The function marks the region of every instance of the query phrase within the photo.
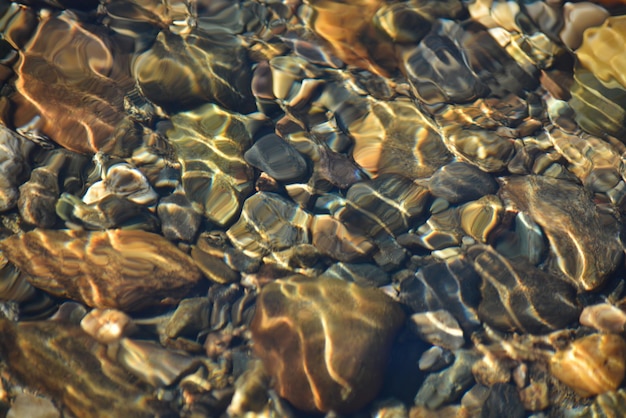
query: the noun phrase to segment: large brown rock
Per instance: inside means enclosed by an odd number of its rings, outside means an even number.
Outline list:
[[[30,276],[28,280],[32,285],[56,296],[70,298],[95,308],[114,308],[126,311],[133,311],[152,306],[175,304],[203,277],[192,259],[160,235],[138,230],[111,230],[87,232],[83,231],[37,229],[27,233],[12,236],[0,242],[0,249],[9,260]]]
[[[173,407],[170,403],[158,399],[153,388],[140,382],[117,363],[108,357],[106,345],[99,343],[83,331],[80,327],[55,321],[36,321],[16,324],[0,317],[0,362],[6,362],[10,375],[17,378],[22,383],[51,396],[69,410],[73,416],[87,416],[96,418],[171,416]]]
[[[20,53],[20,59],[16,67],[17,78],[15,84],[16,94],[11,97],[16,103],[15,126],[30,125],[29,134],[49,138],[66,149],[83,154],[92,154],[98,151],[113,153],[115,142],[112,137],[125,119],[124,97],[134,86],[129,67],[130,45],[111,35],[106,29],[79,22],[76,14],[67,11],[60,14],[49,14],[42,19],[31,39]]]
[[[303,276],[293,276],[287,279],[275,281],[263,288],[257,300],[257,308],[251,327],[255,352],[263,361],[268,372],[274,377],[276,389],[280,395],[302,410],[347,413],[358,410],[372,400],[379,391],[392,342],[404,319],[404,312],[393,300],[377,289],[365,288],[338,279],[324,278],[311,279]]]

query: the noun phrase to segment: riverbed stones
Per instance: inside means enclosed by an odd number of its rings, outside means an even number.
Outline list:
[[[178,415],[218,416],[251,414],[290,417],[303,414],[268,386],[271,379],[244,372],[253,354],[249,325],[256,307],[271,312],[270,303],[254,303],[259,291],[299,272],[317,283],[320,275],[397,298],[405,312],[421,320],[422,338],[406,323],[392,355],[384,392],[354,415],[522,415],[516,391],[527,414],[557,416],[579,413],[624,415],[624,392],[618,387],[587,401],[548,374],[549,357],[594,332],[624,335],[622,266],[624,236],[621,223],[626,203],[623,82],[619,64],[623,34],[613,16],[605,27],[588,30],[581,48],[572,51],[590,20],[625,12],[606,1],[608,12],[584,2],[493,0],[356,0],[212,1],[160,0],[27,0],[0,2],[0,124],[19,140],[4,148],[9,159],[0,164],[0,189],[10,197],[0,219],[0,235],[23,259],[41,246],[47,252],[22,263],[48,269],[55,257],[59,268],[30,279],[49,292],[31,287],[28,272],[8,261],[0,273],[0,311],[17,322],[45,317],[63,301],[52,321],[78,323],[81,317],[96,319],[87,329],[109,347],[108,354],[134,374],[129,383],[159,385],[159,398],[172,400]],[[129,245],[117,259],[107,245],[96,243],[114,227],[159,232],[183,252],[156,245],[157,235],[144,235],[157,250],[137,245],[157,272],[147,277]],[[278,313],[293,324],[310,310],[343,323],[355,312],[363,322],[378,316],[348,303],[326,303],[297,283],[296,306]],[[0,363],[0,417],[19,399],[20,390],[39,393],[39,386],[22,381],[5,360]],[[348,353],[370,350],[370,341],[350,340],[352,329],[341,324],[341,332],[328,334],[326,347],[347,364]],[[57,300],[92,285],[117,304],[116,317],[74,301]],[[107,263],[131,276],[114,295],[99,281]],[[66,359],[79,354],[70,346],[42,337],[40,347]],[[48,240],[32,246],[15,244],[38,224]],[[187,278],[192,270],[198,286],[160,289],[173,276]],[[473,356],[447,377],[432,377],[465,352]],[[298,324],[307,347],[324,330]],[[62,393],[51,398],[62,414],[84,416],[63,405]],[[323,396],[341,385],[329,379],[315,385]],[[433,347],[418,363],[425,339],[449,348]],[[602,344],[584,350],[589,358],[607,351]],[[411,403],[421,384],[420,407]],[[309,369],[325,369],[322,356]],[[446,192],[435,190],[444,173]],[[209,358],[222,366],[204,369]],[[215,371],[223,381],[206,380]],[[136,327],[130,342],[128,324]],[[153,261],[159,254],[168,266]],[[383,362],[384,352],[371,361]]]
[[[342,413],[356,411],[375,397],[381,385],[387,357],[395,335],[404,320],[402,309],[378,289],[368,289],[341,280],[321,277],[312,279],[301,276],[294,276],[286,279],[277,280],[264,287],[257,300],[257,309],[251,327],[255,352],[263,361],[268,371],[275,379],[277,392],[301,410],[327,412],[331,410]]]
[[[465,343],[463,332],[455,319],[448,311],[440,310],[413,314],[410,318],[410,326],[419,337],[426,341],[449,350],[456,350],[462,347]]]

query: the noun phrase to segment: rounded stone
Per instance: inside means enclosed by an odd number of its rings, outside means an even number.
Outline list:
[[[472,165],[462,162],[453,162],[446,165],[433,174],[429,185],[429,189],[434,196],[443,198],[452,203],[459,203],[466,202],[477,199],[484,195],[496,193],[498,186],[494,178],[489,174]]]
[[[244,157],[247,162],[260,170],[265,172],[276,180],[283,181],[294,181],[303,178],[307,171],[307,163],[300,153],[290,144],[275,134],[267,134],[256,141],[249,150],[245,152]]]
[[[274,377],[277,392],[299,409],[309,411],[348,413],[360,409],[375,398],[382,383],[385,367],[393,340],[404,320],[404,312],[392,299],[377,289],[363,288],[355,284],[336,279],[321,277],[313,279],[302,276],[293,276],[287,279],[277,280],[264,287],[257,300],[256,313],[251,325],[255,353],[260,357],[270,375]]]
[[[569,347],[558,351],[550,360],[550,370],[552,374],[576,392],[580,397],[588,397],[615,390],[619,387],[624,378],[626,371],[626,341],[620,336],[613,334],[595,334],[575,340]]]

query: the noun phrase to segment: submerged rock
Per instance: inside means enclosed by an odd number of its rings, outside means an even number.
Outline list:
[[[251,137],[259,121],[251,117],[227,111],[214,104],[207,104],[193,110],[172,115],[171,121],[173,126],[165,126],[168,139],[173,143],[182,166],[182,185],[186,196],[196,211],[220,226],[225,226],[232,222],[241,208],[242,200],[252,192],[254,172],[252,168],[245,162],[243,155],[252,142]]]
[[[580,308],[577,304],[574,287],[568,282],[558,277],[550,275],[522,260],[508,260],[490,247],[475,245],[468,250],[468,255],[473,261],[474,268],[482,278],[481,292],[482,298],[478,308],[479,317],[489,325],[506,332],[517,331],[532,333],[545,333],[562,328],[575,321],[580,313]]]
[[[285,250],[299,244],[308,244],[310,240],[310,225],[313,218],[309,213],[301,209],[293,202],[273,193],[261,192],[253,195],[245,201],[240,218],[226,233],[235,247],[243,251],[246,255],[254,257],[266,255],[272,251]]]
[[[576,120],[581,127],[590,133],[601,136],[608,134],[618,137],[621,141],[626,141],[626,79],[624,75],[622,62],[626,56],[622,47],[626,34],[626,17],[621,16],[607,18],[602,26],[587,29],[584,34],[582,45],[576,52],[578,62],[574,74],[575,83],[572,87],[572,97],[569,103],[576,112]]]
[[[17,203],[19,195],[18,188],[27,177],[30,170],[27,157],[34,144],[18,136],[2,125],[0,125],[0,213],[12,209]]]
[[[251,327],[255,352],[263,360],[267,370],[276,380],[277,392],[301,410],[327,412],[331,410],[342,413],[355,411],[374,399],[382,384],[383,374],[393,339],[403,322],[405,316],[399,306],[379,290],[363,288],[355,284],[329,278],[310,279],[302,276],[293,276],[287,279],[275,281],[264,288],[258,297],[256,312]]]
[[[0,242],[0,248],[9,260],[29,275],[28,279],[32,285],[57,296],[71,298],[92,307],[135,311],[152,306],[175,304],[203,277],[191,258],[161,236],[138,230],[112,230],[88,232],[80,231],[37,229],[27,233],[12,236]]]
[[[124,95],[134,86],[128,67],[129,51],[122,42],[112,36],[103,28],[81,23],[73,12],[66,11],[60,14],[49,14],[43,18],[31,40],[22,52],[22,58],[16,70],[18,77],[16,84],[17,93],[13,98],[18,105],[14,124],[18,126],[28,126],[25,131],[26,135],[41,139],[49,138],[63,147],[72,151],[88,154],[105,149],[111,149],[114,144],[110,139],[126,117],[124,110]]]
[[[307,166],[305,159],[298,152],[293,146],[275,134],[267,134],[257,140],[254,144],[244,155],[245,160],[253,166],[265,172],[276,180],[288,182],[300,179],[306,174]]]
[[[115,416],[152,417],[169,415],[173,408],[164,401],[160,401],[148,386],[136,382],[131,375],[107,356],[107,348],[86,334],[80,327],[53,321],[41,321],[16,324],[4,319],[0,319],[0,333],[4,336],[0,341],[0,356],[9,366],[9,370],[24,383],[54,397],[76,416],[108,417]]]
[[[626,371],[626,341],[621,337],[614,334],[594,334],[574,341],[569,347],[559,351],[551,358],[550,367],[552,374],[575,391],[579,396],[586,397],[617,390],[624,378]]]
[[[253,109],[252,94],[250,90],[251,73],[248,69],[247,55],[240,39],[229,33],[209,33],[198,30],[182,36],[164,30],[159,33],[151,49],[136,57],[133,64],[133,72],[137,82],[148,99],[169,110],[189,109],[208,102],[217,103],[229,109],[247,112]]]
[[[498,186],[492,176],[476,167],[470,164],[462,162],[453,162],[444,166],[435,172],[431,178],[429,185],[429,189],[432,194],[437,197],[441,197],[447,200],[451,203],[462,203],[477,199],[484,195],[495,193]]]
[[[591,194],[582,187],[569,181],[542,176],[505,177],[501,182],[500,195],[508,208],[526,212],[543,230],[550,243],[552,259],[557,268],[581,290],[593,290],[601,287],[607,278],[618,266],[623,257],[623,251],[618,241],[619,221],[608,216],[601,216]]]

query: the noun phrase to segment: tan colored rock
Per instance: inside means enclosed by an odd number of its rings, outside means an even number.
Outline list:
[[[30,232],[12,236],[0,242],[0,247],[7,259],[29,275],[28,281],[34,286],[54,295],[79,301],[91,307],[120,309],[126,311],[135,311],[151,306],[176,304],[203,277],[190,257],[160,235],[138,230],[113,230],[97,231],[51,230],[37,229]]]
[[[257,300],[257,310],[251,326],[255,352],[263,361],[267,370],[275,379],[277,392],[301,410],[346,413],[356,411],[375,398],[382,383],[385,366],[394,337],[405,319],[401,308],[382,292],[376,289],[362,288],[355,284],[336,279],[324,278],[310,279],[303,276],[293,276],[287,279],[277,280],[264,287]]]
[[[616,390],[623,380],[626,370],[626,342],[622,337],[612,334],[594,334],[574,341],[568,348],[559,351],[551,358],[550,367],[552,374],[582,397],[588,397]]]

